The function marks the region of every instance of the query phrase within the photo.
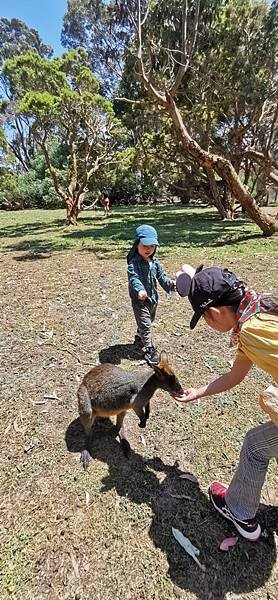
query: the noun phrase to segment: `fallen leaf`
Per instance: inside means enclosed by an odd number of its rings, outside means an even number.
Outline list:
[[[7,434],[11,427],[12,424],[11,421],[7,427],[4,432],[4,436]]]
[[[31,451],[35,446],[35,444],[31,444],[28,446],[24,446],[24,453],[27,453]]]
[[[182,547],[193,559],[196,562],[204,573],[206,569],[205,565],[201,564],[197,557],[200,553],[200,550],[193,545],[190,540],[183,535],[181,531],[172,527],[172,532],[175,538]]]
[[[179,476],[181,479],[185,479],[195,483],[199,483],[198,482],[197,478],[193,475],[185,473],[186,474],[182,474]]]
[[[197,501],[191,497],[187,495],[171,494],[170,492],[170,496],[176,499],[187,499],[185,500]]]
[[[220,545],[220,550],[225,551],[229,551],[230,548],[234,547],[237,543],[239,538],[237,537],[232,537],[224,539]]]
[[[53,394],[44,394],[44,398],[46,399],[55,400],[59,400],[59,399],[55,393]]]
[[[46,339],[48,340],[52,338],[53,336],[53,331],[52,329],[50,330],[43,330],[39,332],[40,337],[44,338],[42,339]]]
[[[146,442],[144,437],[143,434],[140,434],[140,438],[143,445],[146,447]]]
[[[43,400],[39,401],[31,401],[33,405],[41,405],[46,404],[46,400]]]
[[[74,550],[70,549],[70,556],[72,563],[75,576],[78,580],[80,578],[79,571],[79,569],[78,564],[73,551]]]
[[[18,433],[24,434],[27,429],[27,427],[22,427],[21,429],[18,425],[18,422],[17,421],[18,417],[17,416],[13,423],[14,430]]]

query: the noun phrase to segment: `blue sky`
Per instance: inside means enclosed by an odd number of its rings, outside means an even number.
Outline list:
[[[5,17],[9,19],[13,18],[17,18],[25,22],[30,28],[34,28],[38,31],[43,42],[48,44],[53,47],[55,55],[60,55],[62,51],[66,51],[61,46],[60,41],[60,37],[62,26],[62,21],[67,5],[67,0],[0,0],[0,17]]]

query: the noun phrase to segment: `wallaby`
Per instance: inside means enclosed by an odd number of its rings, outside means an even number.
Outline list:
[[[149,401],[157,389],[164,389],[174,396],[183,395],[183,389],[169,364],[166,352],[161,352],[158,365],[151,365],[152,368],[128,372],[119,367],[109,363],[101,364],[93,368],[85,375],[77,393],[78,398],[80,419],[86,435],[86,447],[81,454],[81,463],[86,470],[91,458],[90,449],[92,426],[97,417],[109,417],[117,414],[116,427],[124,453],[127,457],[130,449],[123,423],[127,410],[133,409],[140,419],[139,427],[145,428],[150,412]]]

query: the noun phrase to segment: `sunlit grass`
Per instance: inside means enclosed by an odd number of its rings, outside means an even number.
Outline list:
[[[100,211],[87,211],[82,213],[77,227],[68,227],[65,223],[65,212],[61,210],[28,210],[16,212],[1,212],[1,250],[20,252],[30,255],[47,254],[66,249],[75,249],[79,251],[88,251],[101,252],[107,257],[123,257],[133,240],[135,228],[143,222],[154,225],[158,229],[160,245],[160,254],[185,255],[191,258],[215,260],[236,257],[247,257],[259,253],[273,255],[278,253],[277,237],[265,238],[255,224],[239,218],[232,222],[220,220],[216,212],[210,209],[162,206],[140,206],[138,207],[112,207],[111,213],[108,219],[104,219]]]

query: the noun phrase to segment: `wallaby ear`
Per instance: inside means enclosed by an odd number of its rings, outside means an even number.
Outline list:
[[[162,367],[166,364],[168,365],[168,357],[166,352],[164,351],[162,351],[159,356],[159,366]]]
[[[157,364],[153,364],[149,363],[150,365],[157,374],[162,375],[167,367],[169,368],[168,361],[167,353],[164,351],[162,351],[159,356],[159,363]]]
[[[160,375],[162,374],[162,371],[159,365],[151,364],[150,365],[155,372]]]

